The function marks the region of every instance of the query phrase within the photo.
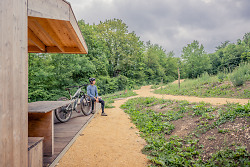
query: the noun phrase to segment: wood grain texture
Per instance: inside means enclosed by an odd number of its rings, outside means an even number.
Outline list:
[[[38,102],[33,102],[28,104],[28,112],[31,113],[46,113],[51,111],[68,104],[72,102],[70,101],[36,101]]]
[[[48,156],[52,156],[54,153],[54,125],[53,116],[54,112],[52,111],[45,113],[29,113],[28,116],[28,136],[31,137],[44,137],[43,146],[43,151],[44,155]]]
[[[28,65],[27,42],[27,0],[1,0],[0,3],[0,53],[0,121],[0,158],[1,166],[28,166],[28,128],[27,120],[28,104],[27,100],[28,96]]]
[[[29,137],[28,142],[29,147],[28,156],[28,167],[42,167],[43,165],[43,138],[37,137]]]
[[[88,51],[86,43],[83,37],[78,25],[70,4],[66,1],[62,0],[28,0],[28,26],[31,31],[29,31],[28,51],[36,53],[72,53],[87,54]],[[36,36],[32,35],[32,31],[34,35]]]
[[[69,20],[69,4],[62,0],[29,0],[28,3],[28,16],[44,18],[47,18],[61,20]]]

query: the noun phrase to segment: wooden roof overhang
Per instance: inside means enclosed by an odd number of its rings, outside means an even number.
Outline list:
[[[28,52],[33,53],[68,53],[87,54],[88,52],[87,46],[80,30],[78,26],[77,21],[72,10],[70,3],[64,0],[29,0],[28,3]]]

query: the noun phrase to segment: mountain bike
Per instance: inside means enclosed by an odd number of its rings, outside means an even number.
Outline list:
[[[82,91],[81,89],[83,86],[87,86],[87,84],[79,86],[73,86],[69,88],[65,88],[69,93],[70,99],[63,97],[59,98],[58,101],[65,101],[70,100],[71,102],[71,103],[67,105],[62,107],[55,110],[55,115],[58,120],[63,123],[68,121],[71,117],[72,113],[73,110],[77,112],[78,113],[82,112],[83,114],[87,116],[91,114],[92,107],[91,98]],[[78,88],[74,95],[72,97],[70,89],[77,87],[79,87]]]

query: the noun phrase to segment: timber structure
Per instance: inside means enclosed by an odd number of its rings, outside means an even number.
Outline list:
[[[28,138],[28,52],[33,53],[65,53],[88,54],[87,46],[78,25],[70,4],[64,0],[0,0],[0,158],[1,166],[19,167],[34,166],[41,166],[41,158],[39,157],[42,153],[43,142],[44,138]]]

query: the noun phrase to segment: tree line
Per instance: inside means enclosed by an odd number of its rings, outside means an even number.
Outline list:
[[[29,54],[29,101],[48,100],[55,100],[60,97],[67,95],[64,88],[74,85],[80,85],[88,82],[88,78],[93,77],[97,78],[97,86],[101,95],[127,89],[133,89],[141,85],[152,84],[161,82],[166,83],[171,82],[178,78],[177,73],[177,68],[180,68],[182,78],[196,78],[205,72],[214,75],[221,71],[229,71],[234,69],[242,62],[250,61],[250,33],[246,33],[241,41],[240,38],[236,44],[226,41],[216,48],[214,53],[207,54],[202,44],[195,40],[183,48],[181,57],[176,57],[173,51],[168,52],[161,46],[157,44],[153,44],[149,41],[145,43],[133,32],[128,32],[128,27],[121,19],[113,19],[91,25],[86,23],[81,19],[77,22],[87,44],[89,51],[87,55],[77,54]]]

